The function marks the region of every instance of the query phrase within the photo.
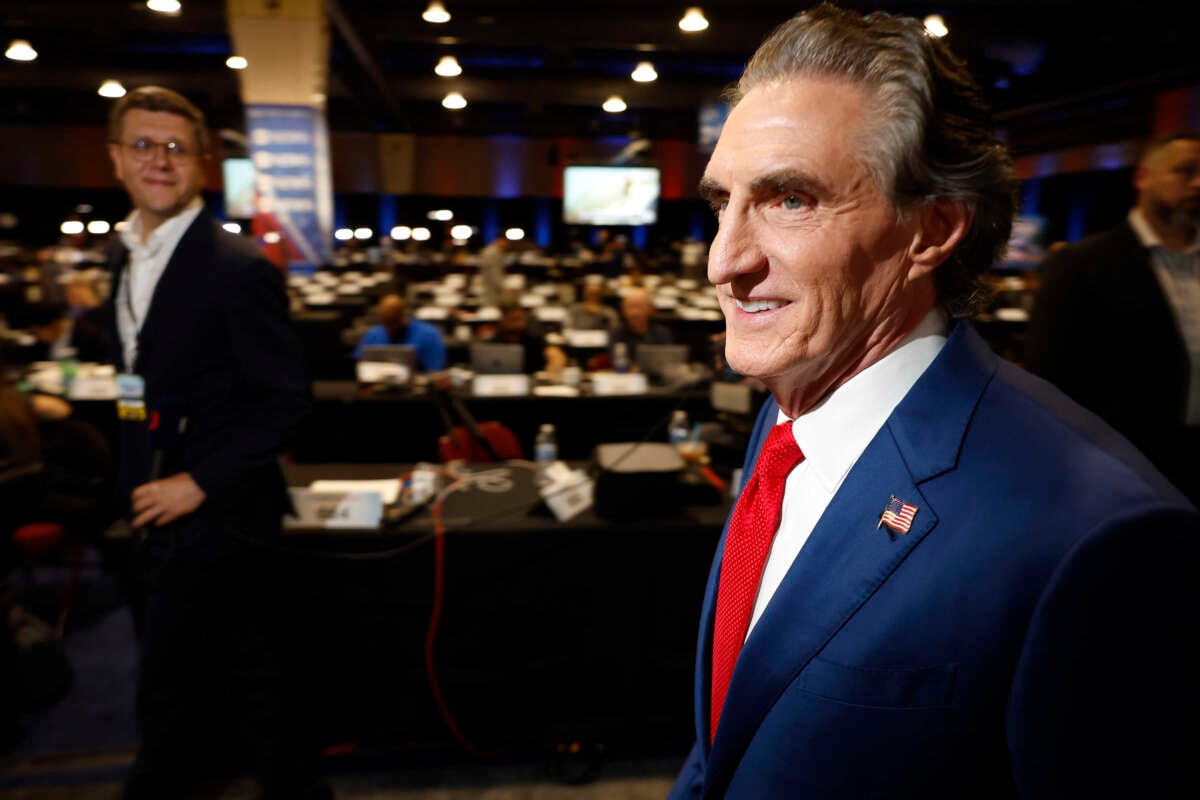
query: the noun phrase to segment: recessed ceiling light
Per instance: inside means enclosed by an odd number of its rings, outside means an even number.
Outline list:
[[[223,230],[236,235],[242,233],[242,228],[240,224],[235,222],[227,222],[222,225]]]
[[[450,234],[453,239],[463,241],[469,239],[473,233],[473,229],[471,225],[462,224],[451,227]]]
[[[346,228],[340,228],[335,231],[334,236],[337,241],[347,241],[353,238],[354,234],[353,230]]]
[[[508,228],[505,232],[505,237],[510,241],[519,241],[525,238],[525,232],[522,228],[516,227]]]
[[[410,239],[412,236],[413,232],[411,228],[407,226],[395,226],[391,231],[390,235],[393,240],[402,241]]]
[[[939,38],[946,36],[948,33],[948,29],[943,18],[939,15],[935,14],[931,14],[923,20],[924,28],[929,35]]]
[[[122,97],[126,94],[126,90],[118,81],[111,79],[106,79],[98,89],[98,94],[107,98],[118,98]]]
[[[437,0],[433,0],[422,14],[422,18],[426,21],[432,23],[439,24],[448,22],[451,17],[441,1]]]
[[[626,110],[627,105],[623,99],[615,94],[606,99],[602,105],[602,109],[609,113],[620,113]]]
[[[14,39],[5,52],[5,56],[10,60],[27,62],[37,59],[37,51],[30,44],[27,40],[19,39]]]
[[[411,230],[412,239],[419,241],[428,241],[431,237],[431,233],[429,229],[424,227],[418,227]]]
[[[644,83],[653,81],[657,79],[658,75],[652,63],[648,61],[638,62],[636,67],[631,74],[631,78],[635,81]]]
[[[81,233],[84,231],[85,227],[83,222],[78,220],[66,220],[60,226],[60,232],[66,235],[76,235]]]
[[[177,0],[147,0],[146,7],[151,10],[162,14],[175,15],[179,14],[181,10],[181,3]]]
[[[360,240],[369,240],[373,235],[373,230],[368,227],[358,227],[353,232],[354,238]]]
[[[105,220],[92,220],[87,223],[87,231],[94,235],[103,235],[109,233],[111,226],[109,222]]]
[[[239,70],[245,69],[248,65],[247,59],[241,56],[233,55],[228,58],[225,63],[230,69]]]
[[[700,7],[691,7],[686,10],[684,15],[679,21],[678,25],[681,30],[690,33],[700,32],[708,28],[709,24]]]
[[[446,95],[442,101],[443,107],[453,110],[459,110],[466,107],[467,102],[463,95],[458,92],[451,92]]]
[[[427,218],[431,220],[444,222],[452,220],[454,217],[453,211],[449,209],[438,209],[427,212]]]
[[[454,77],[462,74],[462,69],[454,56],[450,55],[441,57],[435,68],[435,73],[440,76],[447,77]]]

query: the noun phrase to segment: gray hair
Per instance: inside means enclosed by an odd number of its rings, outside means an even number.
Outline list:
[[[963,62],[939,39],[927,34],[919,20],[878,12],[865,16],[823,3],[781,24],[759,47],[729,98],[735,104],[755,87],[805,75],[842,78],[866,90],[873,109],[868,118],[880,120],[861,131],[866,140],[855,143],[878,187],[901,216],[937,198],[963,202],[973,213],[972,225],[949,259],[935,273],[939,303],[953,316],[969,316],[988,296],[978,278],[1004,250],[1011,231],[1018,181],[1010,156],[993,132],[990,113]]]

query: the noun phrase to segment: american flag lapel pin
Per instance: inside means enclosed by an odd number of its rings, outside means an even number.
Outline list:
[[[911,526],[914,517],[919,510],[917,506],[907,503],[891,494],[880,517],[877,528],[887,525],[889,538],[895,539],[893,531],[906,535]]]

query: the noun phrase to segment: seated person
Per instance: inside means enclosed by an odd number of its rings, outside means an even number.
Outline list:
[[[604,303],[604,286],[598,283],[587,283],[583,289],[582,302],[572,305],[568,312],[565,328],[573,330],[603,330],[611,332],[619,326],[619,318],[616,311]]]
[[[354,351],[354,358],[362,359],[364,345],[402,344],[410,345],[416,350],[417,370],[421,372],[431,372],[445,369],[447,360],[445,342],[439,330],[432,324],[409,318],[404,300],[400,295],[392,293],[382,297],[376,309],[380,323],[367,330]]]
[[[619,343],[624,343],[630,362],[636,361],[636,352],[638,344],[673,344],[673,337],[670,330],[661,324],[652,322],[655,309],[648,292],[639,288],[627,290],[622,299],[621,312],[621,323],[611,337],[610,351]]]
[[[524,353],[523,364],[523,372],[531,374],[544,370],[558,373],[566,364],[566,355],[560,347],[545,344],[545,334],[538,328],[531,325],[527,310],[518,304],[510,304],[502,307],[500,320],[487,341],[502,343],[517,343],[522,345]]]

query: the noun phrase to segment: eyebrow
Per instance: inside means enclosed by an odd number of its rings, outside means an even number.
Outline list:
[[[704,176],[699,182],[698,189],[700,196],[706,200],[711,200],[729,193],[714,179],[708,176]]]
[[[794,170],[780,170],[757,177],[751,181],[749,191],[752,197],[760,198],[766,196],[798,192],[819,197],[827,197],[830,193],[826,186],[807,173]],[[723,197],[729,194],[728,190],[713,178],[706,176],[700,180],[698,188],[700,196],[707,200]]]

